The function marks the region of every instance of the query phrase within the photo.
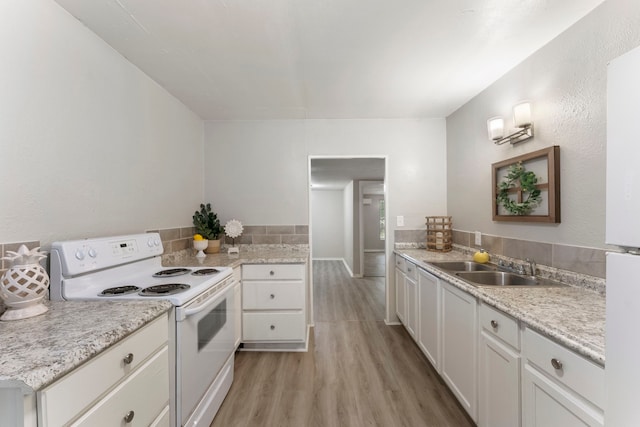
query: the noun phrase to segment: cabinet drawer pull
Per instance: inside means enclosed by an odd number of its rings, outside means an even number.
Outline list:
[[[128,365],[129,364],[130,364],[133,362],[134,356],[132,353],[128,353],[123,359],[123,362]]]
[[[413,270],[411,268],[407,268],[407,271],[410,272]]]
[[[270,328],[271,330],[275,330],[275,325],[271,325]]]
[[[561,370],[563,367],[563,365],[561,361],[555,358],[552,358],[551,360],[551,364],[553,368],[557,370]]]
[[[275,273],[272,269],[269,274],[272,276],[276,274]]]
[[[127,423],[130,423],[134,418],[135,412],[131,410],[126,413],[124,417],[124,421]]]
[[[495,320],[491,320],[490,323],[491,327],[495,329],[498,327],[498,322]]]
[[[275,297],[275,295],[274,294],[270,294],[270,299],[274,299]]]

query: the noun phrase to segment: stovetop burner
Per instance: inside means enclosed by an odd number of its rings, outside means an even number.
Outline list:
[[[203,268],[205,269],[200,269],[195,271],[191,273],[191,275],[198,276],[203,276],[216,274],[220,272],[220,270],[213,268]]]
[[[101,296],[107,296],[124,295],[138,292],[141,288],[134,286],[130,285],[128,286],[122,286],[109,288],[104,290],[97,295]]]
[[[191,287],[186,284],[178,284],[172,283],[170,284],[163,284],[151,286],[146,288],[139,292],[139,295],[144,296],[157,296],[170,295],[185,291]]]
[[[183,275],[188,273],[192,271],[191,269],[185,268],[174,268],[172,269],[168,269],[162,270],[153,274],[153,277],[171,277]]]

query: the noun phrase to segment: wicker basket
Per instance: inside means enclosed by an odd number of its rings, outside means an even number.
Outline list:
[[[452,216],[426,216],[426,224],[427,228],[426,239],[427,251],[447,252],[452,250]]]

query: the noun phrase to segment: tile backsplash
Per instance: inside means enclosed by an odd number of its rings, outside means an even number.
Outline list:
[[[482,245],[474,245],[474,232],[453,229],[453,244],[475,249],[483,248],[490,254],[523,260],[527,258],[534,260],[538,264],[600,278],[605,278],[606,272],[606,250],[561,244],[539,242],[528,240],[510,238],[486,234],[482,234]],[[425,248],[426,230],[395,230],[396,243],[405,244],[416,243],[418,247]]]
[[[235,240],[235,244],[309,244],[309,229],[308,225],[249,225],[243,227],[243,232],[241,236]],[[230,237],[225,237],[225,245],[230,245],[234,242]]]
[[[561,244],[540,242],[482,234],[482,245],[475,245],[473,232],[454,230],[453,239],[455,244],[477,249],[482,248],[491,253],[518,259],[524,259],[528,258],[537,261],[535,263],[597,277],[604,278],[606,271],[606,251],[602,249],[591,248]]]
[[[305,244],[309,244],[309,229],[308,225],[245,225],[241,236],[235,239],[235,245],[259,245],[263,244],[274,245],[279,245],[284,244],[288,245]],[[148,232],[159,232],[163,245],[165,254],[181,251],[192,247],[192,240],[195,230],[193,227],[183,227],[158,230],[148,230]],[[224,245],[231,246],[234,241],[230,238],[223,236],[224,240]]]

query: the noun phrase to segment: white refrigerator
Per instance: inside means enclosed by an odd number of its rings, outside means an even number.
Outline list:
[[[640,426],[640,254],[640,165],[640,48],[636,48],[609,63],[607,82],[607,151],[606,192],[606,243],[621,247],[622,253],[608,252],[606,263],[606,331],[605,370],[607,389],[607,401],[605,409],[605,425],[613,427]]]

